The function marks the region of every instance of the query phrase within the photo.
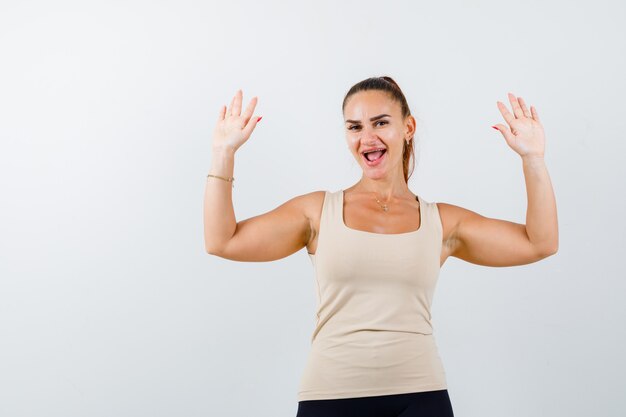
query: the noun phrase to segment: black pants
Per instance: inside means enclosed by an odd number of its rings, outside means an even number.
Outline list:
[[[299,401],[296,417],[454,417],[453,411],[447,389],[441,390],[377,396],[336,399],[328,399]]]

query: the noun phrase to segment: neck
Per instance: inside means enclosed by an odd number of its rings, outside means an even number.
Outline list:
[[[378,199],[382,202],[389,201],[396,197],[401,197],[410,194],[412,195],[403,176],[393,178],[386,178],[374,179],[364,176],[354,187],[355,191],[362,192],[368,192],[375,193]]]

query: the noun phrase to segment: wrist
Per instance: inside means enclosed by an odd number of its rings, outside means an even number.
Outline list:
[[[528,155],[524,155],[520,158],[524,161],[544,161],[544,155],[542,154],[526,154]]]
[[[236,150],[230,147],[222,146],[213,146],[212,149],[212,155],[220,157],[223,156],[229,157],[230,156],[234,156]]]
[[[522,157],[522,165],[526,170],[526,168],[535,169],[544,169],[546,165],[545,162],[543,155],[528,155]]]
[[[233,173],[234,167],[234,157],[235,151],[231,149],[219,147],[220,148],[214,147],[212,150],[210,167],[208,173],[222,176],[227,177],[231,177]]]

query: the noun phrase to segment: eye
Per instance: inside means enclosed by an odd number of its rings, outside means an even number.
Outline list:
[[[384,124],[388,124],[388,121],[384,120],[379,120],[375,122],[375,124],[380,123]],[[359,125],[352,125],[348,127],[348,130],[352,130],[356,127],[357,128],[361,126]]]

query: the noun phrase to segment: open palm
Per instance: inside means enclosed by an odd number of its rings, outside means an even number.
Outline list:
[[[213,133],[213,147],[218,148],[231,149],[235,151],[244,143],[247,141],[258,122],[261,118],[252,116],[259,98],[255,95],[250,101],[243,113],[241,111],[242,106],[243,92],[239,89],[231,101],[230,105],[227,110],[225,105],[221,106]]]
[[[511,93],[507,93],[514,113],[509,112],[504,103],[497,101],[498,108],[508,125],[500,124],[494,125],[503,135],[508,145],[522,157],[531,156],[544,156],[545,148],[545,139],[544,130],[535,107],[530,105],[530,112],[524,101],[521,97],[516,97]]]

